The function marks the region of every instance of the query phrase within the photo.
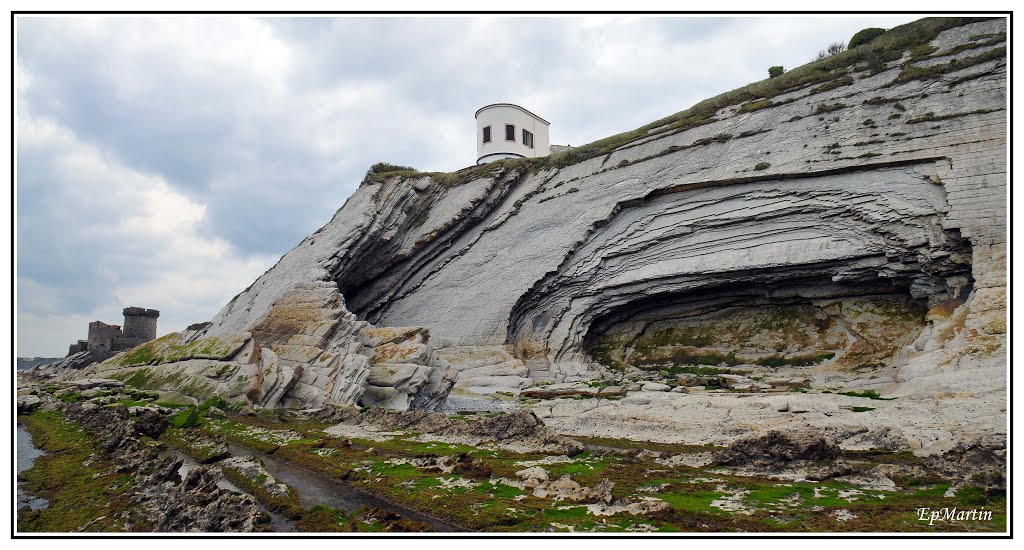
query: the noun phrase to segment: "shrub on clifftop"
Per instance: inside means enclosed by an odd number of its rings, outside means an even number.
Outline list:
[[[367,171],[362,183],[364,184],[375,180],[375,176],[379,174],[398,172],[416,173],[416,169],[412,167],[392,164],[383,162],[379,162],[372,165]]]
[[[865,44],[869,43],[886,32],[886,30],[881,28],[866,28],[859,31],[852,36],[848,44],[848,48],[852,49]]]

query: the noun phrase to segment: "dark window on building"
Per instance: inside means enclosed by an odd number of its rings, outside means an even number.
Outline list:
[[[487,143],[491,142],[491,128],[492,127],[488,126],[483,128],[483,143]]]
[[[523,129],[522,132],[522,141],[525,146],[532,148],[534,147],[534,137],[532,133],[527,130]]]
[[[505,124],[506,141],[515,141],[515,126],[510,124]]]

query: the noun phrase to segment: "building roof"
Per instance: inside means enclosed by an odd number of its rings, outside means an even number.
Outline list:
[[[541,117],[530,111],[518,105],[509,103],[495,103],[484,106],[478,109],[474,115],[475,119],[479,114],[480,112],[486,109],[493,107],[513,107],[521,110],[548,125],[551,123]]]

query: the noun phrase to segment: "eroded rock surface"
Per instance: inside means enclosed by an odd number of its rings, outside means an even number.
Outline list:
[[[250,329],[289,288],[312,281],[335,281],[355,315],[377,324],[428,327],[433,347],[511,345],[528,372],[518,376],[519,364],[505,364],[503,376],[534,380],[533,371],[564,379],[588,374],[594,369],[586,344],[625,327],[724,314],[740,306],[802,310],[821,325],[819,335],[810,335],[805,348],[774,350],[769,344],[785,335],[761,330],[762,349],[729,349],[761,359],[775,352],[790,360],[812,351],[859,364],[902,362],[911,378],[931,377],[913,364],[913,351],[898,355],[955,300],[965,303],[963,339],[980,341],[999,359],[1005,329],[997,323],[1005,298],[1005,58],[976,56],[999,45],[960,47],[974,35],[1004,31],[1004,20],[989,20],[941,32],[934,42],[937,51],[921,66],[983,58],[924,81],[901,77],[907,57],[877,70],[853,66],[853,78],[828,86],[807,85],[776,96],[763,108],[725,107],[709,123],[676,131],[652,130],[648,138],[631,141],[603,156],[553,168],[496,164],[493,172],[455,186],[426,176],[366,181],[331,222],[304,241],[217,315],[207,335]],[[911,318],[896,339],[849,338],[848,319],[829,310],[830,304],[848,305],[863,297],[902,301]],[[455,386],[473,393],[516,393],[523,388],[514,380],[496,380],[481,370]],[[946,339],[942,347],[964,351],[975,344]],[[935,369],[961,358],[946,357]]]
[[[675,116],[623,137],[598,155],[570,151],[564,156],[475,167],[450,175],[398,175],[367,179],[328,224],[303,241],[223,308],[209,324],[192,327],[157,359],[125,353],[83,373],[176,388],[194,396],[218,394],[258,406],[319,407],[332,404],[459,410],[516,408],[527,401],[550,426],[566,433],[728,444],[746,432],[799,424],[843,434],[839,446],[908,448],[920,454],[942,453],[956,441],[986,433],[1006,437],[1006,88],[1005,19],[976,20],[938,32],[925,59],[906,48],[901,58],[875,64],[857,61],[770,97],[727,104],[698,120]]]
[[[161,457],[157,447],[141,444],[139,437],[143,435],[150,437],[158,436],[167,426],[166,420],[158,413],[146,413],[135,420],[130,419],[125,407],[103,408],[88,404],[70,404],[48,405],[59,409],[66,418],[80,425],[88,432],[102,441],[102,447],[120,471],[132,476],[134,480],[131,498],[137,503],[137,510],[125,512],[125,529],[159,532],[247,532],[256,530],[267,518],[260,513],[254,497],[221,489],[216,483],[221,479],[221,472],[212,466],[195,467],[182,479],[178,472],[182,464],[181,457]]]
[[[448,369],[427,366],[429,331],[421,327],[379,328],[358,320],[348,311],[336,285],[328,282],[300,283],[277,300],[262,319],[244,332],[206,334],[209,323],[196,325],[181,333],[173,333],[86,367],[65,361],[33,370],[35,377],[63,379],[90,377],[113,378],[115,383],[177,392],[200,401],[213,396],[258,407],[318,408],[328,404],[360,404],[407,410],[414,401],[422,408],[439,408],[455,381]]]
[[[453,441],[471,445],[494,445],[519,452],[535,452],[577,454],[583,451],[583,445],[550,429],[533,412],[520,410],[472,421],[453,418],[443,413],[420,410],[412,411],[389,411],[381,409],[360,410],[349,407],[328,407],[316,413],[317,418],[333,422],[340,422],[338,426],[325,430],[333,435],[346,436],[348,426],[368,427],[375,431],[386,432],[393,430],[411,431],[437,438],[449,438]]]

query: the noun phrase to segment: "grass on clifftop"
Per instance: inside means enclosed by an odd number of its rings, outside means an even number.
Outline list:
[[[944,30],[982,21],[987,18],[955,18],[926,18],[893,28],[867,42],[832,56],[803,65],[776,77],[762,80],[702,101],[687,109],[638,128],[544,157],[529,159],[509,159],[466,168],[452,173],[433,173],[419,172],[409,167],[401,167],[397,170],[388,170],[386,163],[379,163],[368,172],[364,182],[381,182],[390,177],[429,177],[449,187],[463,184],[495,170],[505,172],[512,169],[535,170],[566,167],[600,156],[608,156],[614,151],[648,137],[678,133],[716,121],[715,114],[726,107],[741,106],[741,111],[749,112],[787,103],[772,101],[774,97],[812,85],[818,85],[809,92],[815,94],[852,84],[852,72],[869,71],[873,73],[886,68],[886,64],[898,60],[909,50],[919,60],[931,58],[933,51],[927,49],[928,44]],[[907,64],[894,83],[939,77],[943,72],[971,66],[966,60],[957,64],[920,68]],[[950,53],[996,44],[1006,37],[998,34],[972,36],[972,42],[953,49]],[[1003,57],[1006,53],[1005,48],[981,54],[976,62]]]

